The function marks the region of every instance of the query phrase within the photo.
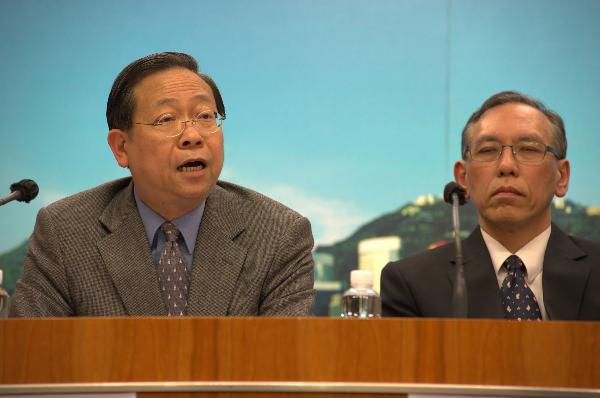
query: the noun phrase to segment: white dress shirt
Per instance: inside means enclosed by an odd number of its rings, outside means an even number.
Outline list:
[[[499,288],[507,275],[507,270],[501,266],[509,256],[513,254],[518,256],[524,264],[527,270],[526,281],[536,298],[542,315],[542,319],[547,319],[543,298],[542,277],[544,257],[551,231],[551,226],[547,226],[549,227],[530,241],[515,253],[512,253],[485,231],[481,229],[482,235],[489,252],[497,277]]]

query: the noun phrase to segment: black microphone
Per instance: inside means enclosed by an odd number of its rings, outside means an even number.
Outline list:
[[[458,206],[466,204],[466,190],[455,182],[449,182],[444,189],[444,200],[448,203],[452,204],[453,208],[453,226],[456,249],[455,280],[452,298],[452,309],[454,318],[466,318],[468,314],[468,307],[466,283],[464,276],[464,271],[462,249],[462,243],[460,237],[459,215]]]
[[[463,187],[452,181],[447,184],[444,189],[444,199],[448,204],[453,204],[452,194],[457,194],[459,201],[459,205],[463,205],[467,202],[466,195],[466,191]]]
[[[0,206],[10,202],[13,200],[22,201],[28,203],[32,200],[38,195],[39,189],[37,184],[35,181],[28,179],[24,179],[10,185],[11,194],[4,198],[0,199]]]

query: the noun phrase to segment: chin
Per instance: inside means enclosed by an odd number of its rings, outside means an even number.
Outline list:
[[[527,221],[529,215],[520,210],[512,208],[504,208],[498,208],[491,211],[488,211],[485,217],[488,221],[490,223],[494,225],[517,225]]]
[[[182,199],[190,201],[196,200],[199,202],[207,198],[209,192],[205,190],[201,191],[187,191],[179,194],[178,196]]]
[[[209,187],[204,186],[202,187],[191,187],[180,192],[180,197],[190,200],[196,200],[201,201],[207,198],[210,193],[214,187],[214,184]]]

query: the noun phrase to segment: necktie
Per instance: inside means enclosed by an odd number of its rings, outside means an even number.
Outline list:
[[[188,283],[188,272],[177,241],[180,233],[174,224],[166,221],[160,228],[165,235],[166,243],[159,260],[159,276],[163,299],[167,307],[169,316],[178,316],[185,315],[187,311]]]
[[[502,284],[501,289],[502,305],[507,319],[526,320],[542,320],[540,309],[535,296],[525,281],[526,270],[524,265],[520,258],[515,255],[510,255],[503,264],[506,268],[508,273]]]

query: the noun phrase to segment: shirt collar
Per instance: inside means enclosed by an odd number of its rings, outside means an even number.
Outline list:
[[[551,225],[545,230],[530,241],[515,253],[523,262],[527,270],[527,281],[530,285],[534,279],[542,272],[544,257],[551,230]],[[489,252],[497,276],[498,275],[504,262],[512,253],[485,231],[481,229],[482,235]]]
[[[180,232],[189,253],[192,253],[194,249],[199,227],[201,222],[205,206],[206,199],[201,204],[189,212],[178,218],[172,221]],[[152,248],[156,247],[156,233],[158,229],[166,220],[143,202],[137,192],[134,184],[134,196],[138,210],[143,222],[148,239]]]

